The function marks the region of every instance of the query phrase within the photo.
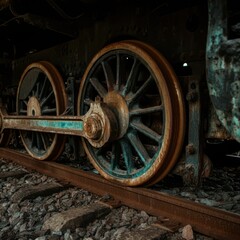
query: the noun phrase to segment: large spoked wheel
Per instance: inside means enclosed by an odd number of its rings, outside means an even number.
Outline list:
[[[57,116],[64,112],[66,108],[67,99],[62,78],[56,68],[48,62],[40,62],[31,64],[26,68],[21,77],[17,93],[17,115],[38,116]],[[64,136],[58,135],[58,134],[38,132],[28,131],[21,131],[20,134],[24,145],[28,153],[33,157],[39,160],[55,160],[62,152],[64,145]]]
[[[91,101],[94,101],[96,97],[100,97],[105,104],[114,112],[118,122],[118,138],[106,144],[100,148],[95,148],[85,139],[83,139],[83,145],[90,160],[94,166],[105,178],[130,186],[135,186],[144,184],[151,185],[165,176],[171,169],[179,156],[184,139],[185,125],[185,113],[183,100],[179,84],[173,71],[163,56],[154,49],[143,43],[136,41],[125,41],[123,42],[115,43],[105,47],[95,56],[88,66],[82,80],[79,93],[78,104],[78,114],[83,115],[88,111]]]

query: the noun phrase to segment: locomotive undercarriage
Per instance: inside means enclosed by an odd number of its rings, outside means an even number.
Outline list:
[[[19,49],[11,59],[12,67],[11,74],[5,69],[0,77],[1,81],[6,85],[6,79],[11,79],[11,85],[17,84],[16,99],[16,109],[8,112],[2,107],[0,120],[1,132],[0,145],[7,145],[11,129],[18,129],[23,143],[29,154],[39,160],[56,160],[64,149],[66,140],[72,142],[74,153],[79,154],[75,148],[76,141],[71,141],[66,135],[82,137],[82,143],[77,142],[86,153],[91,162],[101,175],[108,179],[128,186],[151,185],[163,179],[170,171],[182,176],[186,184],[198,185],[210,172],[211,163],[204,153],[205,139],[233,139],[218,119],[209,97],[205,72],[205,58],[207,30],[207,2],[184,3],[180,6],[178,1],[151,1],[151,5],[140,1],[126,5],[126,1],[117,1],[115,6],[104,0],[99,6],[95,1],[82,1],[83,7],[75,19],[67,20],[59,32],[59,23],[64,19],[62,14],[58,24],[54,24],[59,17],[38,15],[38,22],[36,19],[34,6],[29,7],[28,13],[18,14],[20,10],[27,11],[15,1],[14,12],[22,22],[24,30],[31,31],[25,24],[30,22],[36,29],[45,26],[44,31],[58,32],[55,38],[59,41],[59,34],[63,36],[61,44],[45,49],[39,40],[35,45],[23,44],[26,56]],[[49,4],[57,10],[55,1],[45,1]],[[12,19],[9,28],[16,30]],[[22,40],[29,41],[27,37],[33,38],[29,33]],[[32,47],[40,47],[33,51]],[[71,40],[66,42],[66,36]]]

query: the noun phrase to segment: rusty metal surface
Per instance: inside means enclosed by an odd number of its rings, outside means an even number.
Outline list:
[[[83,124],[83,122],[81,117],[64,116],[33,116],[34,117],[28,116],[13,116],[9,115],[7,116],[3,116],[3,130],[6,129],[10,129],[27,130],[31,129],[31,131],[52,133],[61,134],[78,135],[82,136]]]
[[[28,168],[34,169],[44,174],[51,176],[60,180],[64,180],[77,186],[88,190],[97,194],[103,195],[108,194],[120,201],[128,206],[148,212],[150,214],[157,216],[164,216],[184,224],[191,224],[194,230],[217,239],[235,240],[239,239],[240,231],[240,216],[232,213],[212,208],[186,200],[175,197],[165,194],[158,193],[150,189],[138,188],[122,187],[120,186],[105,180],[99,176],[94,174],[85,172],[52,162],[39,162],[24,154],[4,148],[0,148],[0,156],[23,165]]]
[[[240,102],[240,83],[239,79],[240,73],[240,60],[239,56],[240,46],[240,38],[233,39],[229,39],[228,32],[228,15],[227,0],[210,0],[208,5],[209,11],[209,18],[207,44],[207,56],[206,61],[207,75],[207,79],[210,97],[218,117],[221,123],[234,138],[240,143],[240,116],[239,112]]]
[[[202,152],[203,142],[201,141],[202,137],[202,112],[200,94],[200,80],[195,77],[190,77],[187,79],[188,87],[188,91],[187,96],[189,110],[188,113],[189,115],[188,120],[189,124],[188,131],[188,143],[186,147],[185,173],[183,177],[185,184],[194,185],[196,186],[200,184],[201,178],[202,165],[203,157]]]

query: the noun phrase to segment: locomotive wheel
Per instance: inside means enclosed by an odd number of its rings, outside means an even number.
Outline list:
[[[83,144],[87,154],[91,162],[101,175],[110,180],[116,181],[128,186],[135,186],[145,184],[150,185],[166,175],[175,163],[180,152],[184,138],[185,114],[183,101],[180,88],[174,73],[165,59],[156,50],[145,44],[135,41],[125,41],[123,42],[115,43],[105,47],[94,57],[88,66],[82,80],[79,93],[78,104],[78,114],[83,115],[88,111],[91,101],[94,101],[96,97],[100,97],[105,104],[114,112],[118,122],[118,138],[112,141],[100,148],[96,148],[89,144],[87,140],[83,139]],[[177,150],[176,154],[171,152]]]
[[[17,115],[38,116],[57,116],[64,112],[66,108],[67,99],[62,78],[56,68],[48,62],[42,61],[43,62],[33,63],[28,66],[23,73],[18,87],[17,96]],[[61,153],[64,147],[65,137],[57,134],[49,133],[26,131],[20,131],[21,138],[26,149],[31,156],[39,160],[56,160]]]

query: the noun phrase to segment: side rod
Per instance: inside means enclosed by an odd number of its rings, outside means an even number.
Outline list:
[[[118,131],[118,125],[114,112],[102,103],[98,102],[94,103],[91,103],[89,111],[83,116],[36,116],[8,115],[4,108],[0,108],[0,134],[6,129],[14,129],[30,131],[45,132],[58,134],[62,134],[80,136],[86,138],[92,146],[97,147],[101,147],[107,142],[112,139],[117,137]]]
[[[28,130],[32,131],[45,132],[61,134],[75,135],[80,136],[84,136],[83,125],[83,117],[69,116],[19,116],[3,115],[2,126],[3,129],[9,129]]]

